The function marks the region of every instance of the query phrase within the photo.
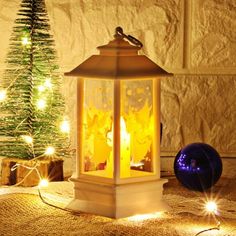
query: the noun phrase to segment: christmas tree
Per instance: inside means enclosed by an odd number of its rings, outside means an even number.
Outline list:
[[[58,67],[56,63],[56,55],[54,41],[49,31],[50,29],[49,21],[44,0],[22,0],[21,6],[14,26],[12,35],[10,39],[10,46],[6,61],[6,68],[5,72],[0,80],[0,156],[7,157],[12,157],[24,159],[32,159],[52,155],[63,157],[69,155],[69,140],[68,136],[69,130],[69,125],[64,116],[65,106],[60,90],[62,79],[58,71]]]

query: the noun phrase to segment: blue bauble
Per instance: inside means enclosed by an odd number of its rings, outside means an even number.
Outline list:
[[[178,180],[186,187],[190,189],[195,190],[202,191],[211,187],[218,181],[222,173],[222,162],[220,157],[218,153],[214,148],[207,144],[203,143],[193,143],[188,145],[179,151],[175,159],[174,164],[174,168],[175,174]]]

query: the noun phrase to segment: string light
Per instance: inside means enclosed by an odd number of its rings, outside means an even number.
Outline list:
[[[36,102],[38,103],[36,104],[38,109],[42,110],[45,109],[46,105],[46,101],[44,99],[40,99]]]
[[[212,201],[208,201],[205,206],[205,208],[208,213],[212,213],[216,214],[217,212],[217,206],[216,202]]]
[[[41,85],[39,86],[38,87],[38,91],[41,92],[45,91],[45,86]]]
[[[0,90],[0,102],[4,101],[6,98],[6,94],[7,96],[6,90]]]
[[[49,89],[53,88],[52,87],[51,79],[49,78],[47,79],[46,80],[44,84],[46,88],[47,87]]]
[[[47,155],[53,155],[55,152],[55,148],[51,146],[49,148],[48,146],[44,154]]]
[[[29,37],[24,36],[26,37],[22,37],[21,41],[22,45],[26,46],[26,45],[30,44],[30,42],[28,38]]]
[[[33,138],[31,136],[25,135],[20,136],[22,137],[24,141],[28,144],[32,144],[33,142]]]
[[[219,232],[221,224],[220,221],[218,221],[216,216],[218,207],[217,206],[216,202],[211,200],[212,201],[207,201],[205,204],[205,210],[208,214],[212,214],[214,218],[216,221],[217,225],[214,227],[206,229],[200,231],[196,234],[194,235],[197,236],[206,232],[212,231],[214,230],[218,230]]]
[[[69,133],[70,131],[70,125],[68,120],[65,120],[61,123],[60,128],[61,132],[65,133]]]
[[[47,187],[49,183],[47,179],[41,179],[39,183],[38,187]]]

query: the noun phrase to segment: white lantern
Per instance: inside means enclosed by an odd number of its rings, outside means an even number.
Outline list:
[[[162,200],[163,184],[168,181],[160,178],[160,77],[172,75],[165,71],[145,56],[137,54],[142,45],[137,39],[124,34],[119,26],[116,30],[115,39],[106,45],[98,47],[100,54],[92,56],[70,72],[64,74],[68,76],[73,76],[77,78],[78,96],[77,114],[78,122],[78,145],[76,175],[73,179],[75,193],[74,200],[67,206],[72,209],[115,218],[166,210],[165,205]],[[130,45],[129,41],[136,45]]]

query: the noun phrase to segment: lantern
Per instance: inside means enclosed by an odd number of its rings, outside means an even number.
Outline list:
[[[73,76],[77,78],[77,115],[78,123],[76,171],[76,175],[71,179],[74,183],[74,200],[67,206],[72,209],[96,214],[114,218],[118,218],[165,210],[165,205],[162,200],[163,184],[168,181],[160,178],[160,77],[172,75],[162,69],[144,55],[137,55],[142,45],[138,40],[131,36],[124,34],[121,28],[117,27],[114,39],[106,45],[98,47],[100,54],[92,56],[70,72],[64,74],[68,76]]]

